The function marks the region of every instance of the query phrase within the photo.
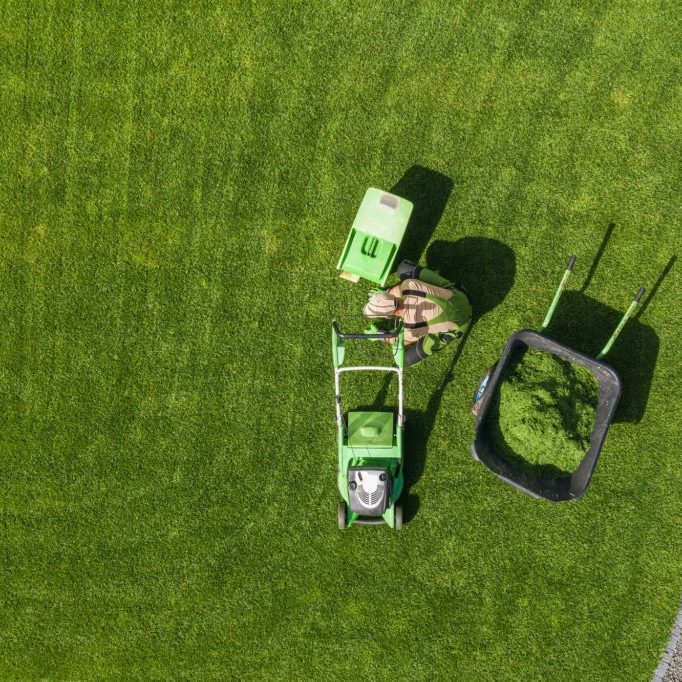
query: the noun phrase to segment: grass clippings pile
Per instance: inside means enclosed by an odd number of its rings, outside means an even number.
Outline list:
[[[570,363],[551,354],[528,349],[511,359],[494,397],[488,424],[494,449],[505,458],[533,474],[554,477],[569,474],[579,465],[588,448],[596,411],[598,392],[597,382],[591,372],[582,366]]]

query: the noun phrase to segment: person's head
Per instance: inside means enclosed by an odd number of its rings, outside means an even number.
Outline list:
[[[398,316],[402,316],[404,310],[402,307],[402,299],[387,292],[381,292],[372,296],[363,309],[363,314],[365,317],[389,319]]]

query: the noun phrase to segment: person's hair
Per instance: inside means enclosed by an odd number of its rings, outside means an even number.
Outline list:
[[[363,309],[363,315],[366,317],[391,318],[395,316],[396,310],[400,307],[401,299],[387,292],[381,292],[373,296],[368,302]]]

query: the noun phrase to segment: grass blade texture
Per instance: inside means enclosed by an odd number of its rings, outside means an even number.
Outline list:
[[[680,267],[667,267],[682,245],[682,103],[678,3],[409,1],[235,2],[2,0],[0,36],[0,500],[0,672],[7,679],[99,679],[378,680],[649,680],[663,650],[682,594]],[[399,534],[375,527],[337,531],[336,442],[330,325],[336,315],[350,331],[366,325],[358,316],[370,285],[341,281],[335,267],[357,209],[368,186],[393,190],[416,204],[403,255],[429,265],[471,292],[476,320],[460,352],[452,347],[406,373],[406,525]],[[546,334],[595,356],[639,285],[654,290],[606,358],[623,379],[623,395],[589,490],[577,504],[544,504],[502,484],[469,454],[475,428],[469,408],[476,386],[515,330],[540,323],[570,254],[578,263]],[[395,381],[343,376],[345,407],[396,404]]]

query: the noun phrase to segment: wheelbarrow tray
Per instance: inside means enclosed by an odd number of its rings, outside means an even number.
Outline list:
[[[473,457],[483,463],[504,481],[535,497],[540,497],[556,502],[578,499],[582,496],[590,482],[611,422],[615,413],[621,394],[621,381],[615,370],[605,363],[583,354],[533,330],[527,329],[514,333],[508,340],[503,353],[483,391],[476,419],[476,429],[472,452]],[[580,365],[591,371],[598,384],[598,400],[593,428],[588,449],[577,469],[569,475],[556,478],[546,478],[527,472],[519,465],[507,460],[493,450],[485,429],[491,403],[506,367],[515,350],[526,348],[549,353],[569,362]]]

